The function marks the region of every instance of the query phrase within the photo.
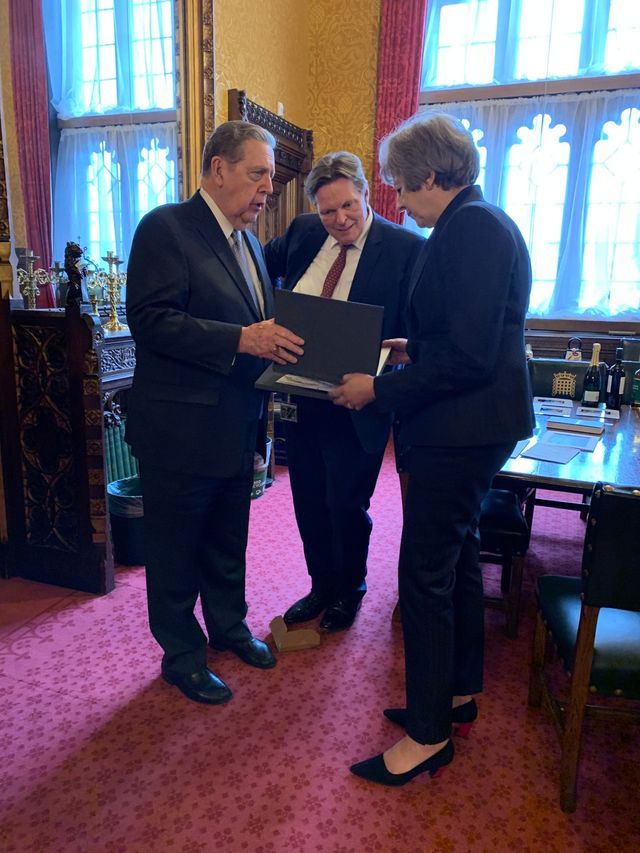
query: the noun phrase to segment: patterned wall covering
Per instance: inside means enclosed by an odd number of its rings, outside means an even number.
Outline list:
[[[331,0],[308,0],[309,40],[309,88],[308,127],[314,130],[314,152],[317,157],[330,150],[347,149],[360,156],[370,182],[373,176],[373,162],[380,0],[353,0],[346,6],[338,6]]]
[[[257,4],[251,0],[215,0],[216,53],[216,123],[227,119],[227,89],[235,87],[246,90],[248,97],[275,112],[277,100],[285,103],[285,116],[289,121],[314,131],[314,152],[317,157],[331,150],[346,148],[361,156],[370,180],[372,174],[380,0],[353,0],[348,6],[337,7],[334,0],[273,0],[259,5],[260,17],[256,17]]]
[[[309,64],[307,52],[307,39],[308,27],[306,9],[307,4],[296,0],[271,0],[259,4],[252,0],[215,0],[216,74],[216,124],[227,120],[227,90],[231,88],[245,89],[250,99],[276,113],[278,100],[285,105],[285,119],[304,128],[308,126],[307,94],[309,86]]]

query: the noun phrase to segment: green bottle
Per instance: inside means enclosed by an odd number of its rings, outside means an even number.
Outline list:
[[[602,388],[601,377],[599,367],[599,358],[601,346],[599,343],[594,343],[593,346],[591,362],[584,376],[582,402],[582,406],[586,407],[597,408],[599,404]]]
[[[632,395],[631,404],[636,407],[640,407],[640,368],[634,374],[633,378],[632,387]]]

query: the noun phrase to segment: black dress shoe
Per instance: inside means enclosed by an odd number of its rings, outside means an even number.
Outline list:
[[[213,648],[219,651],[229,650],[235,654],[244,662],[252,666],[263,669],[271,668],[276,665],[276,659],[267,644],[260,640],[254,637],[249,637],[248,639],[234,643],[226,643],[222,641],[212,641],[208,644]]]
[[[335,632],[347,629],[351,626],[361,605],[362,597],[349,598],[340,599],[332,603],[326,610],[320,625],[321,629],[331,632]]]
[[[319,594],[312,589],[310,593],[293,604],[285,613],[283,618],[285,623],[289,625],[308,621],[319,616],[327,606],[328,600],[323,596]]]
[[[231,699],[232,693],[228,686],[219,678],[207,668],[204,667],[192,673],[186,673],[166,671],[162,671],[162,677],[169,683],[179,688],[186,697],[193,701],[208,704],[222,704]]]
[[[351,772],[363,779],[388,786],[402,786],[424,772],[428,772],[431,777],[437,777],[441,775],[445,766],[453,761],[454,753],[453,741],[448,740],[444,747],[436,753],[407,772],[399,774],[390,773],[385,764],[383,754],[378,755],[372,758],[354,765],[350,767]]]
[[[454,733],[462,737],[468,737],[470,730],[478,715],[478,709],[475,701],[472,697],[468,702],[451,709],[451,719]],[[384,715],[392,722],[406,729],[406,722],[407,712],[405,708],[390,708],[384,710]]]

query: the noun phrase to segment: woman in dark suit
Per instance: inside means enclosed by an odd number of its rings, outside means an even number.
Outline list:
[[[398,205],[422,227],[434,228],[418,260],[409,286],[408,339],[391,340],[394,362],[405,368],[375,377],[350,373],[333,393],[334,403],[356,410],[373,401],[381,411],[395,410],[400,422],[399,440],[403,467],[409,474],[399,567],[399,589],[405,645],[406,708],[387,709],[386,716],[404,727],[407,734],[384,753],[350,768],[358,776],[387,785],[402,785],[424,771],[434,776],[453,759],[452,723],[471,723],[478,713],[473,695],[482,689],[483,647],[483,596],[477,525],[482,500],[517,441],[532,434],[533,416],[524,345],[524,323],[531,283],[529,254],[517,226],[502,210],[485,202],[475,182],[479,169],[478,153],[471,135],[458,120],[444,114],[421,114],[405,123],[382,143],[380,156],[383,176],[396,188]]]

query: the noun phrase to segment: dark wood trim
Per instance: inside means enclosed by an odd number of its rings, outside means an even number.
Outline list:
[[[591,332],[624,337],[640,336],[640,321],[587,320],[551,319],[526,318],[526,330],[562,331],[573,334],[578,334]]]
[[[57,119],[58,129],[104,127],[126,125],[137,125],[170,122],[177,122],[177,110],[168,110],[134,111],[136,112],[86,116],[70,119]]]
[[[420,106],[467,101],[478,101],[524,97],[549,96],[565,94],[640,88],[640,74],[635,73],[584,78],[567,78],[559,80],[535,81],[497,85],[454,87],[443,89],[422,90],[419,99]]]

